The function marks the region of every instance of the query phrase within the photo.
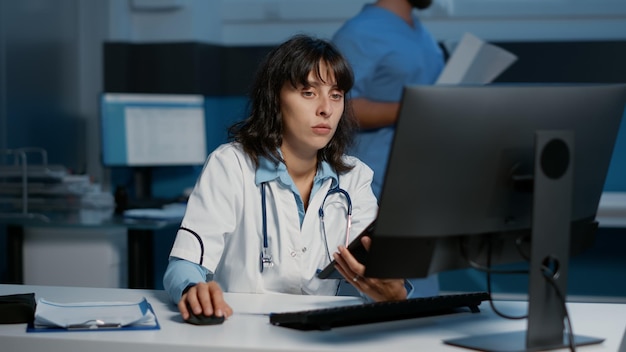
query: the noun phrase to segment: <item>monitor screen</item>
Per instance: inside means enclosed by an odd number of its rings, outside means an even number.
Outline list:
[[[163,94],[111,93],[101,94],[101,132],[102,162],[104,166],[127,166],[131,167],[197,165],[203,164],[208,154],[205,125],[205,114],[204,97],[200,95]]]
[[[485,248],[487,238],[493,250],[492,263],[505,263],[525,260],[516,242],[531,230],[533,214],[533,181],[535,173],[535,157],[536,131],[568,131],[573,135],[570,165],[573,176],[571,210],[572,251],[589,246],[592,240],[595,218],[626,100],[626,85],[559,84],[537,85],[435,86],[413,86],[405,88],[381,198],[379,212],[372,234],[372,245],[367,257],[366,276],[379,277],[422,277],[446,270],[469,267],[468,256],[476,261]],[[563,159],[548,160],[548,166],[561,164]],[[460,247],[472,253],[462,254]]]

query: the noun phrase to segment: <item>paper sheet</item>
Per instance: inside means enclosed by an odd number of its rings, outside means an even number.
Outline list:
[[[447,63],[435,84],[486,84],[491,82],[509,67],[517,60],[517,56],[497,46],[487,43],[481,39],[470,33],[465,33],[449,59]]]

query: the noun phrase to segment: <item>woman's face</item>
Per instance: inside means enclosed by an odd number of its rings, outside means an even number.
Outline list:
[[[335,133],[336,129],[344,110],[344,92],[337,88],[334,75],[327,68],[323,61],[320,65],[321,81],[313,70],[309,73],[307,85],[294,87],[287,81],[283,86],[280,93],[281,110],[283,126],[283,144],[280,148],[288,148],[291,152],[307,156],[315,154],[329,143]]]

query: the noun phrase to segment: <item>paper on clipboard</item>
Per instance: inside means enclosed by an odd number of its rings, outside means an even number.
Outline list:
[[[145,297],[140,302],[96,302],[62,303],[51,302],[41,298],[37,302],[33,326],[26,331],[40,331],[97,330],[130,328],[139,329],[158,329],[159,325],[153,310]]]
[[[517,60],[517,56],[497,46],[487,43],[481,39],[470,33],[465,33],[449,59],[447,63],[435,84],[486,84],[491,82]]]

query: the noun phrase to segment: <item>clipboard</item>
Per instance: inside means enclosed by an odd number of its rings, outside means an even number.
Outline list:
[[[57,303],[39,299],[34,320],[27,325],[26,332],[48,332],[95,331],[145,330],[160,330],[160,325],[151,305],[145,297],[139,302],[90,302],[68,303]]]

